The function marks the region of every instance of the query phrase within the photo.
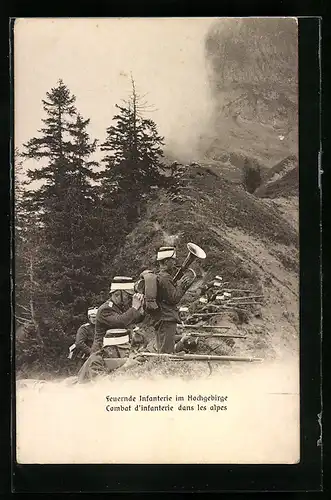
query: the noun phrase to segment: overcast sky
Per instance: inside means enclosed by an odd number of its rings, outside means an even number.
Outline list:
[[[15,24],[14,47],[15,67],[15,122],[16,146],[20,147],[22,143],[33,137],[42,125],[41,120],[44,116],[41,100],[46,97],[46,92],[56,85],[60,77],[77,98],[76,106],[84,117],[91,119],[90,133],[93,137],[102,140],[115,112],[114,105],[127,97],[130,90],[130,72],[132,72],[139,92],[147,95],[148,101],[158,109],[149,116],[157,122],[161,134],[165,136],[168,143],[175,143],[179,149],[191,149],[195,138],[203,129],[210,115],[210,97],[204,55],[204,38],[214,19],[81,19],[18,19]]]

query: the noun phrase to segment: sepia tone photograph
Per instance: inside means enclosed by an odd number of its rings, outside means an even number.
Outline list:
[[[14,153],[13,164],[15,256],[14,283],[16,410],[16,461],[21,464],[292,464],[300,463],[299,299],[298,36],[297,18],[17,18],[14,25]]]

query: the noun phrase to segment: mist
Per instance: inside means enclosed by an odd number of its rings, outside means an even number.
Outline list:
[[[204,51],[204,41],[213,19],[148,19],[40,19],[19,19],[15,24],[15,144],[19,149],[24,142],[35,136],[42,125],[44,114],[41,101],[60,78],[77,98],[76,105],[84,117],[91,119],[89,131],[92,137],[104,141],[107,129],[116,111],[115,104],[120,104],[131,92],[131,73],[134,78],[137,90],[153,108],[147,115],[157,123],[160,134],[165,137],[165,152],[181,161],[193,160],[200,151],[200,138],[208,128],[212,105]]]
[[[271,167],[289,155],[298,155],[298,27],[296,18],[229,18],[217,20],[212,24],[205,38],[205,54],[210,93],[212,101],[212,117],[205,141],[205,155],[210,159],[222,160],[230,154],[255,160],[267,167]]]
[[[205,53],[208,64],[209,75],[213,96],[217,96],[220,91],[242,84],[258,85],[265,84],[290,88],[295,92],[298,78],[297,68],[298,27],[296,18],[229,18],[215,21],[210,27],[205,40]]]

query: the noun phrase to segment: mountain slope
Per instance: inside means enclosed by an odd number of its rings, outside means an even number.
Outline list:
[[[213,271],[221,271],[223,265],[225,274],[230,263],[233,249],[231,244],[224,239],[221,232],[231,228],[239,229],[253,237],[257,237],[268,245],[284,245],[290,247],[296,247],[298,243],[297,233],[293,228],[283,217],[276,207],[272,208],[260,199],[246,192],[243,188],[224,179],[214,170],[197,166],[188,166],[184,175],[185,184],[174,203],[167,192],[160,191],[157,198],[149,203],[146,214],[136,227],[133,232],[128,235],[127,242],[123,248],[121,254],[126,256],[126,262],[121,264],[122,257],[118,258],[116,262],[121,268],[126,267],[132,272],[153,262],[156,248],[160,245],[174,240],[179,247],[179,259],[184,258],[187,252],[186,247],[182,248],[185,242],[192,241],[202,246],[209,247],[209,255],[201,270],[206,272],[210,266]]]
[[[298,69],[298,34],[297,21],[293,18],[248,18],[244,19],[230,18],[215,21],[205,40],[205,50],[211,96],[213,103],[213,126],[203,139],[203,145],[209,158],[221,160],[224,154],[242,155],[270,167],[290,154],[297,154],[298,105],[297,101]]]
[[[273,198],[294,196],[298,196],[299,190],[299,169],[297,159],[295,156],[289,156],[270,169],[263,184],[254,192],[256,196]]]
[[[248,193],[241,187],[225,180],[214,171],[198,166],[186,168],[185,177],[185,185],[174,201],[165,191],[160,191],[157,197],[148,204],[147,211],[127,238],[126,242],[114,263],[114,273],[129,273],[136,277],[141,270],[155,266],[155,257],[158,246],[166,244],[177,244],[179,261],[183,261],[187,254],[186,244],[190,241],[196,243],[206,251],[207,257],[205,261],[196,261],[193,265],[198,275],[197,288],[217,274],[237,288],[252,288],[263,295],[265,299],[262,324],[266,331],[275,332],[285,338],[285,343],[297,337],[298,317],[298,235],[295,227],[285,219],[282,213],[271,200],[265,201]],[[249,327],[254,327],[260,320],[252,318]],[[185,303],[190,300],[189,296],[184,299]]]

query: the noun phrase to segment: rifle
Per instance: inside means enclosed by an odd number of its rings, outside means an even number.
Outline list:
[[[219,312],[211,312],[195,313],[189,318],[196,317],[212,316],[219,315],[223,315],[224,313],[225,312],[230,310],[239,311],[246,311],[246,309],[234,306],[213,306],[222,310]]]
[[[207,313],[209,312],[201,313],[195,313],[190,316],[190,318],[197,317],[211,316],[220,315],[224,314],[224,310],[223,312],[219,312]]]
[[[229,300],[234,301],[246,300],[251,299],[262,299],[263,297],[263,295],[245,295],[247,296],[234,297],[230,297]]]
[[[208,307],[212,307],[218,309],[243,309],[243,306],[250,305],[257,305],[261,306],[261,303],[257,302],[239,302],[235,303],[229,302],[227,303],[222,305],[214,304],[208,304]]]
[[[242,306],[240,307],[245,306],[253,305],[260,306],[264,305],[259,302],[241,302],[233,303],[229,302],[228,305],[230,306],[235,305],[233,306],[237,307],[237,305]]]
[[[202,355],[196,354],[197,355],[191,354],[185,354],[181,355],[171,354],[163,354],[144,352],[140,352],[138,356],[145,357],[152,357],[168,359],[173,360],[190,360],[213,361],[245,361],[249,362],[258,361],[263,361],[263,358],[246,357],[232,356],[208,355],[200,354]]]
[[[191,337],[208,338],[247,338],[247,336],[239,335],[233,335],[214,333],[210,333],[206,332],[206,333],[193,332],[189,334]]]
[[[224,326],[210,325],[195,325],[181,324],[177,324],[177,327],[185,328],[200,329],[198,328],[216,329],[229,329],[232,327],[228,326]]]

